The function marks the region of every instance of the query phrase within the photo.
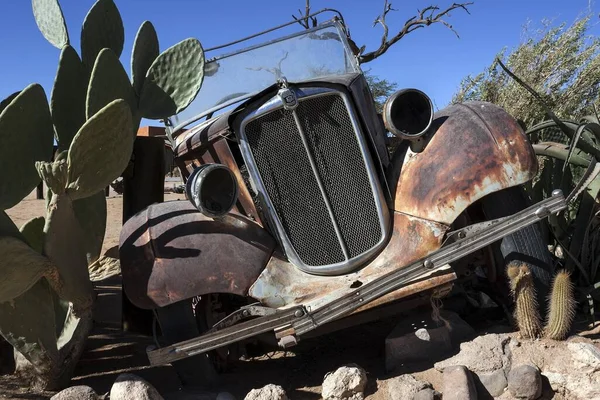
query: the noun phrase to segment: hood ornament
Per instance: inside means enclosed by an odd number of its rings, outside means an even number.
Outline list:
[[[294,110],[298,105],[298,101],[296,93],[289,87],[287,80],[284,76],[278,79],[278,83],[280,87],[280,89],[277,94],[281,101],[285,110]]]

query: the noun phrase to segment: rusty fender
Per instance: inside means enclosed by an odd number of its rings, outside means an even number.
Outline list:
[[[172,201],[153,205],[128,220],[121,231],[119,248],[124,290],[131,302],[141,308],[149,309],[165,306],[195,296],[210,293],[226,293],[246,295],[249,288],[255,281],[271,257],[275,244],[274,239],[259,225],[238,214],[229,214],[219,219],[208,218],[200,213],[187,201]]]
[[[534,151],[524,132],[513,118],[501,108],[492,104],[483,102],[468,102],[450,106],[436,113],[428,136],[431,137],[423,152],[400,151],[395,154],[389,181],[393,193],[395,188],[394,210],[399,212],[448,225],[452,224],[455,220],[469,205],[491,193],[527,182],[533,178],[537,171],[538,164]]]

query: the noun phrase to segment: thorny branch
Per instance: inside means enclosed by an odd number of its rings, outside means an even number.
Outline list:
[[[315,17],[310,17],[310,0],[306,0],[305,14],[303,15],[301,10],[300,9],[298,10],[299,14],[299,18],[294,15],[291,16],[296,20],[296,21],[306,29],[310,29],[310,27],[311,23],[313,28],[317,26],[317,18]],[[310,24],[309,22],[310,19]]]
[[[380,24],[383,28],[383,34],[379,48],[371,52],[362,54],[362,51],[358,54],[360,64],[372,61],[386,52],[390,47],[401,39],[406,35],[420,28],[428,26],[437,23],[441,23],[449,29],[459,38],[458,34],[451,24],[444,20],[444,17],[449,16],[450,12],[457,9],[461,9],[470,14],[468,7],[473,4],[472,2],[464,3],[454,3],[443,11],[437,6],[429,6],[418,12],[418,15],[408,19],[404,25],[396,35],[389,39],[389,28],[386,22],[386,16],[391,11],[397,11],[392,8],[392,4],[385,0],[384,4],[383,13],[374,21],[373,26]],[[363,45],[361,50],[365,50]]]
[[[458,32],[444,18],[450,16],[450,12],[454,10],[461,9],[470,14],[468,8],[474,2],[460,3],[454,3],[441,12],[440,7],[431,5],[419,11],[417,16],[414,16],[407,20],[405,24],[395,36],[389,39],[389,28],[386,22],[386,15],[392,11],[397,11],[388,0],[385,0],[382,14],[374,21],[373,26],[381,25],[383,29],[383,33],[379,48],[368,53],[364,53],[365,49],[364,45],[359,48],[351,38],[348,38],[349,43],[361,64],[372,61],[386,52],[390,47],[401,39],[406,35],[420,28],[428,26],[437,23],[441,23],[449,29],[459,38]],[[317,26],[317,17],[310,17],[310,0],[306,0],[305,14],[298,10],[300,16],[291,15],[297,22],[306,29]]]

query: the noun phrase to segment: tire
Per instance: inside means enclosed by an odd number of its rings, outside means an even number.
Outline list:
[[[537,299],[541,315],[545,318],[546,302],[550,289],[553,273],[553,260],[542,234],[541,222],[539,222],[505,237],[493,246],[494,257],[498,266],[499,276],[503,282],[508,283],[506,275],[506,267],[513,262],[524,263],[529,267],[532,274],[537,294]],[[486,219],[494,219],[511,215],[531,205],[522,187],[514,187],[487,195],[481,202],[482,209]]]
[[[192,299],[178,302],[155,310],[156,314],[161,330],[164,342],[168,345],[197,337],[202,333],[198,326],[192,305]],[[173,362],[172,364],[184,386],[193,386],[205,388],[210,388],[218,381],[218,373],[208,354],[201,354]]]

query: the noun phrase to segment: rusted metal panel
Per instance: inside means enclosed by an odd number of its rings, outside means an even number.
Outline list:
[[[233,214],[214,220],[201,214],[188,201],[173,201],[153,205],[130,219],[123,227],[120,238],[120,256],[124,289],[130,301],[140,308],[162,307],[193,296],[211,293],[227,293],[246,295],[249,287],[254,282],[269,260],[275,245],[273,238],[257,224],[242,216]]]
[[[423,152],[417,154],[410,151],[393,166],[399,174],[398,182],[389,182],[393,189],[396,185],[395,194],[394,209],[407,214],[450,225],[469,205],[488,194],[529,181],[534,177],[537,171],[537,160],[532,147],[525,134],[516,121],[498,106],[482,102],[469,102],[451,106],[437,113],[434,118],[433,125],[435,132]]]
[[[379,277],[426,256],[440,247],[445,233],[449,226],[425,220],[396,212],[393,216],[393,229],[391,238],[385,249],[370,263],[360,270],[343,276],[320,276],[312,275],[302,272],[275,252],[267,266],[258,279],[250,288],[249,295],[267,306],[278,308],[285,308],[301,304],[314,309],[359,287]],[[411,288],[407,291],[391,295],[390,301],[410,293],[414,293]],[[446,267],[445,272],[455,275]],[[441,271],[435,270],[436,275]]]

